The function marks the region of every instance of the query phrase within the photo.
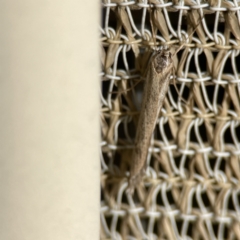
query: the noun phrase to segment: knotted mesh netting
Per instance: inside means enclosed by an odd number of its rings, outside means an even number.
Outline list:
[[[210,0],[206,1],[196,0],[173,1],[153,0],[146,1],[102,0],[101,42],[101,61],[102,65],[101,78],[102,82],[101,99],[101,227],[100,239],[240,239],[240,125],[240,80],[239,76],[240,62],[239,52],[240,48],[240,2],[236,0],[230,1]],[[167,48],[173,53],[183,44],[183,48],[174,56],[174,67],[168,92],[158,118],[148,151],[146,162],[146,171],[142,180],[137,186],[133,195],[127,193],[131,154],[134,147],[137,123],[141,106],[143,88],[150,57],[156,49]]]

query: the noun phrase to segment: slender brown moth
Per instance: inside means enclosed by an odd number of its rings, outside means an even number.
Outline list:
[[[151,58],[149,62],[149,67],[147,71],[145,85],[143,91],[143,97],[139,119],[136,131],[135,146],[132,153],[132,157],[131,162],[129,183],[128,188],[128,192],[132,193],[137,184],[141,181],[145,171],[145,165],[147,157],[151,138],[161,109],[169,86],[171,73],[173,72],[174,67],[173,58],[176,54],[184,45],[183,43],[176,51],[173,55],[169,49],[163,49],[155,52]],[[196,27],[192,33],[196,30],[200,22],[199,22]]]
[[[137,128],[135,144],[132,155],[130,172],[129,187],[129,192],[132,192],[143,176],[145,169],[145,163],[147,158],[150,141],[152,134],[154,130],[157,119],[167,92],[170,80],[170,76],[173,70],[174,65],[173,64],[172,54],[171,54],[170,50],[163,49],[158,51],[154,54],[150,60],[150,65],[146,77],[146,81],[143,92],[143,99],[138,123]]]

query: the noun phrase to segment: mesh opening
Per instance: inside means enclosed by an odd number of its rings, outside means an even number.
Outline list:
[[[141,1],[105,0],[102,4],[101,47],[102,78],[101,101],[101,132],[102,136],[101,147],[101,239],[240,239],[240,124],[240,81],[239,77],[240,21],[240,2],[211,0],[207,1],[166,1],[158,0]],[[174,59],[175,71],[170,78],[175,78],[179,94],[171,82],[153,134],[146,163],[146,171],[143,178],[132,195],[126,193],[137,122],[141,107],[143,84],[146,79],[145,74],[154,47],[168,46],[173,53],[182,43],[186,44]],[[154,20],[152,29],[150,21],[150,15]],[[195,33],[191,34],[196,27]]]

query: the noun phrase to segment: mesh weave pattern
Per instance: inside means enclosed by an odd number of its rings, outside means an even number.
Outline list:
[[[240,239],[240,80],[239,76],[240,24],[240,4],[237,0],[229,1],[211,0],[205,1],[175,0],[171,1],[155,0],[143,1],[103,0],[102,5],[101,47],[102,79],[101,102],[101,131],[102,135],[101,150],[101,187],[102,191],[101,202],[101,239]],[[146,78],[145,73],[154,47],[168,46],[173,53],[183,42],[185,47],[174,57],[175,72],[172,77],[176,82],[178,90],[171,83],[159,116],[152,139],[146,164],[146,172],[142,181],[137,187],[133,195],[126,194],[131,158],[131,149],[133,149],[137,123],[141,104],[143,85]],[[150,23],[150,16],[153,20],[153,24]]]

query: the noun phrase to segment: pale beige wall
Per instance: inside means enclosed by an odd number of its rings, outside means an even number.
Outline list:
[[[24,0],[18,1],[2,0],[0,4],[0,240],[69,240],[98,239],[99,233],[99,160],[98,156],[99,136],[98,74],[99,70],[98,45],[98,30],[97,26],[100,18],[98,1],[86,1],[74,0],[62,1]]]

